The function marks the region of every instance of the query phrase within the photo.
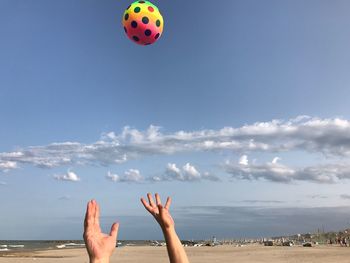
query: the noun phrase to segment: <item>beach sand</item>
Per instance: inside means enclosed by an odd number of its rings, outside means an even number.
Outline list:
[[[255,246],[236,247],[228,246],[206,247],[187,247],[186,249],[191,263],[231,262],[250,263],[258,262],[261,263],[278,263],[282,262],[289,263],[328,263],[332,262],[343,263],[350,263],[350,248],[341,247],[321,246],[309,248],[299,247],[273,247]],[[54,250],[43,251],[32,253],[31,252],[8,256],[0,255],[0,263],[24,263],[28,262],[53,263],[88,263],[88,258],[85,249],[76,249]],[[160,263],[168,262],[166,247],[154,247],[144,246],[142,247],[129,247],[117,248],[112,257],[111,262],[141,263]]]

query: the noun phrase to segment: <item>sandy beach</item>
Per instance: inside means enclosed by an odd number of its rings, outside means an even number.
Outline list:
[[[321,246],[309,248],[297,247],[275,247],[253,246],[240,247],[228,246],[219,246],[217,247],[188,247],[186,250],[192,263],[229,262],[252,263],[256,262],[263,263],[267,262],[272,263],[276,262],[297,263],[301,262],[306,263],[327,263],[331,262],[344,263],[350,262],[350,248],[341,247]],[[34,262],[49,263],[88,263],[88,258],[85,249],[77,249],[55,250],[42,251],[33,253],[21,253],[16,255],[10,254],[3,254],[0,258],[0,263]],[[116,249],[112,257],[111,262],[146,263],[155,263],[168,262],[168,260],[165,247],[152,247],[144,246],[142,247],[125,247]]]

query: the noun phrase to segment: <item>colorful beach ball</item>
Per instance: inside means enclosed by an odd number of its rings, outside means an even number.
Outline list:
[[[163,27],[164,23],[163,18],[159,10],[155,5],[148,1],[136,1],[129,6],[124,13],[122,22],[124,27],[124,30],[130,40],[140,45],[149,45],[155,43],[160,37],[163,31]]]

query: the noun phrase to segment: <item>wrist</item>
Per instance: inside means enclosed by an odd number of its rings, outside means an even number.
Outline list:
[[[94,258],[90,258],[90,263],[109,263],[109,258],[100,258],[98,259]]]
[[[175,227],[176,226],[170,226],[166,227],[162,227],[163,234],[165,235],[169,235],[176,234]]]

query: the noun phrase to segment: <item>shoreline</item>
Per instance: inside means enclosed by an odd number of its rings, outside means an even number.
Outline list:
[[[207,263],[219,260],[222,262],[232,262],[233,256],[237,262],[297,262],[297,259],[303,262],[316,262],[320,263],[333,262],[343,263],[349,262],[350,252],[350,248],[333,245],[321,245],[310,247],[295,246],[291,247],[275,246],[269,247],[261,245],[248,245],[244,246],[224,245],[212,247],[185,247],[191,262],[200,262]],[[31,262],[35,260],[39,262],[69,262],[73,263],[84,262],[88,262],[88,257],[85,248],[67,248],[65,249],[50,249],[33,251],[17,252],[4,252],[0,253],[0,263],[11,262]],[[142,261],[146,263],[155,262],[167,262],[167,256],[166,247],[138,246],[124,246],[126,247],[116,248],[111,261],[116,262],[138,262]]]

